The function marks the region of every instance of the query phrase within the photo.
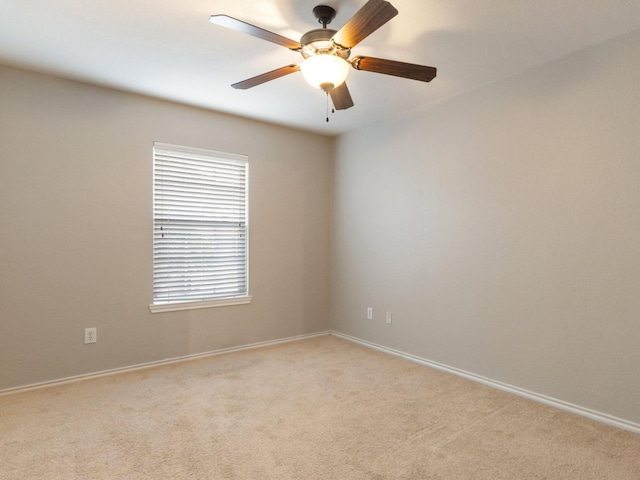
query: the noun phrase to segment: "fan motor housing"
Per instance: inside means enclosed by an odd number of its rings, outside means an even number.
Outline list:
[[[346,60],[350,54],[350,50],[339,47],[331,41],[337,30],[323,28],[312,30],[304,34],[301,38],[300,42],[303,46],[301,53],[304,58],[308,58],[320,54],[329,54],[338,56]]]

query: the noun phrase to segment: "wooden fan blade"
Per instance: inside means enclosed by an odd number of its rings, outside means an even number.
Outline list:
[[[337,45],[347,49],[352,48],[399,13],[389,2],[382,0],[369,0],[333,37],[332,41]]]
[[[297,65],[290,65],[262,74],[240,82],[233,84],[232,87],[236,89],[247,89],[267,82],[287,75],[299,71],[300,67]]]
[[[436,77],[437,70],[435,67],[425,66],[395,61],[363,56],[357,56],[351,61],[352,65],[355,69],[378,73],[416,80],[425,82],[429,82]]]
[[[298,42],[288,38],[261,28],[226,15],[213,15],[208,19],[212,23],[221,26],[243,33],[280,45],[295,51],[302,50],[302,45]]]
[[[336,110],[344,110],[350,108],[354,106],[354,104],[349,91],[345,82],[339,86],[330,90],[330,95],[334,106]]]

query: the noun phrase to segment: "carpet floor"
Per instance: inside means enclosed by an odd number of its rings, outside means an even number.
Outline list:
[[[305,479],[429,479],[448,480],[487,479],[640,480],[640,436],[579,417],[330,336],[311,339],[140,370],[7,395],[0,397],[0,479]]]

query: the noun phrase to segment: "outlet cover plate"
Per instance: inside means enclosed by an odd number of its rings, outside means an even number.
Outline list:
[[[85,328],[84,333],[84,342],[85,344],[96,343],[97,341],[97,328],[93,327],[94,328]]]

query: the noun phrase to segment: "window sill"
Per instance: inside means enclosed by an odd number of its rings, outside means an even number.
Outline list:
[[[207,301],[195,302],[174,303],[160,304],[153,304],[149,305],[149,308],[152,313],[160,313],[174,311],[191,310],[196,309],[220,307],[235,305],[248,304],[251,302],[252,296],[248,296],[238,297]]]

